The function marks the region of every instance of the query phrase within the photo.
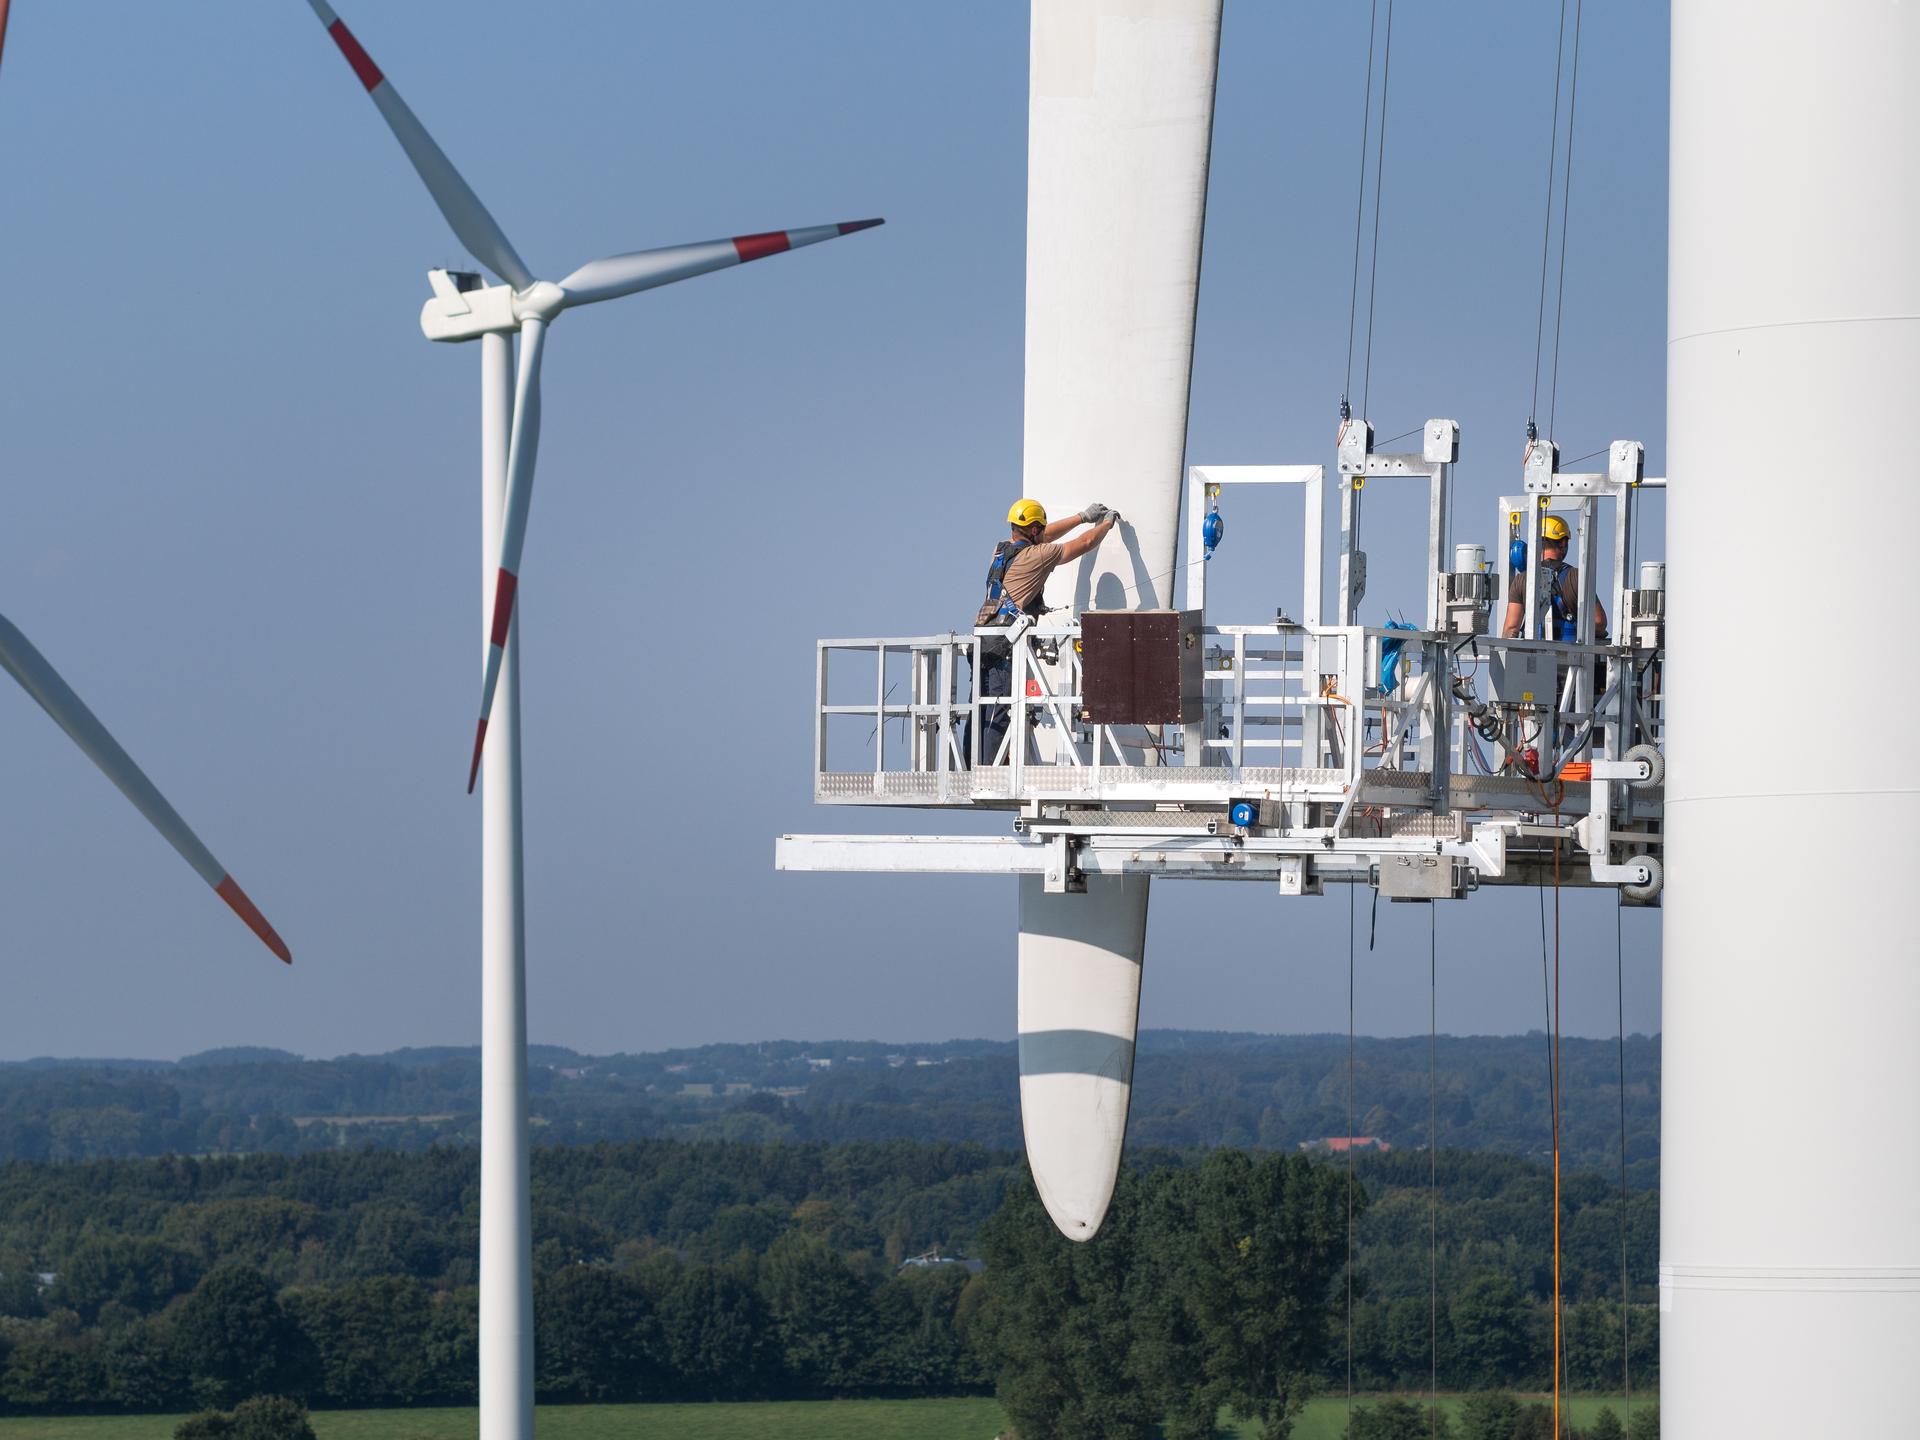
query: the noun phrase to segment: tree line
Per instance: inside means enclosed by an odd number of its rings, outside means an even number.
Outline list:
[[[1279,1420],[1315,1384],[1345,1386],[1347,1167],[1273,1152],[1135,1152],[1102,1235],[1076,1246],[1051,1230],[1017,1155],[952,1144],[755,1145],[653,1141],[537,1151],[534,1158],[538,1394],[546,1401],[944,1394],[997,1389],[1028,1435],[1121,1434],[1141,1416],[1185,1415],[1189,1431],[1224,1404]],[[476,1345],[477,1154],[438,1151],[0,1166],[0,1406],[27,1411],[225,1407],[256,1393],[280,1393],[323,1407],[458,1403],[473,1399]],[[1439,1376],[1445,1388],[1544,1384],[1549,1350],[1550,1179],[1536,1163],[1445,1151],[1434,1158],[1441,1191],[1429,1197],[1426,1156],[1365,1157],[1354,1165],[1356,1382],[1363,1388],[1425,1388],[1429,1373],[1429,1226],[1438,1234]],[[1565,1214],[1570,1380],[1581,1389],[1617,1384],[1622,1294],[1618,1194],[1603,1176],[1573,1176]],[[1658,1348],[1651,1294],[1655,1196],[1630,1196],[1628,1314],[1636,1386],[1654,1383]],[[903,1262],[933,1249],[974,1264]]]
[[[187,1154],[299,1154],[362,1146],[408,1151],[478,1143],[479,1059],[477,1050],[448,1048],[318,1060],[258,1049],[222,1050],[177,1063],[50,1061],[0,1065],[0,1160],[63,1161]],[[541,1144],[586,1144],[658,1138],[804,1143],[946,1137],[1003,1150],[1020,1146],[1015,1050],[1008,1042],[964,1041],[915,1046],[835,1041],[724,1045],[638,1055],[586,1056],[556,1047],[534,1046],[530,1084]],[[1152,1030],[1142,1032],[1131,1123],[1134,1142],[1147,1147],[1290,1149],[1347,1131],[1345,1036],[1267,1036]],[[1533,1037],[1440,1037],[1435,1101],[1441,1147],[1532,1154],[1550,1132],[1544,1039]],[[1426,1040],[1359,1039],[1355,1083],[1359,1130],[1403,1149],[1426,1144],[1429,1110]],[[1565,1155],[1576,1166],[1599,1168],[1615,1163],[1619,1141],[1619,1059],[1613,1041],[1563,1041]],[[1626,1045],[1627,1148],[1637,1183],[1652,1184],[1658,1141],[1658,1039],[1633,1036]]]

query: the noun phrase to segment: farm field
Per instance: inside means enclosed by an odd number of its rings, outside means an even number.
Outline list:
[[[539,1411],[537,1429],[541,1440],[743,1440],[959,1440],[990,1440],[1005,1426],[1004,1416],[994,1399],[970,1398],[710,1404],[545,1406]],[[476,1412],[471,1408],[316,1412],[312,1419],[318,1440],[477,1440]],[[169,1440],[180,1416],[0,1417],[0,1440]],[[1312,1401],[1293,1431],[1294,1440],[1340,1440],[1345,1428],[1345,1398],[1325,1397]],[[1602,1405],[1610,1405],[1625,1420],[1625,1408],[1618,1397],[1579,1397],[1571,1401],[1573,1423],[1586,1427]],[[1236,1440],[1257,1440],[1258,1426],[1226,1430]],[[1451,1412],[1459,1397],[1442,1396],[1442,1402]],[[1635,1409],[1658,1397],[1635,1397]]]

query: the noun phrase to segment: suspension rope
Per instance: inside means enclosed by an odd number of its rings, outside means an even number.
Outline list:
[[[1353,1313],[1353,1276],[1355,1255],[1353,1213],[1354,1159],[1353,1151],[1355,1075],[1354,1047],[1355,1017],[1355,893],[1351,882],[1348,888],[1349,903],[1348,924],[1348,1041],[1347,1050],[1346,1237],[1347,1258],[1346,1275],[1347,1409],[1348,1431],[1352,1427],[1354,1334]]]
[[[1552,1084],[1551,1097],[1553,1112],[1553,1255],[1554,1317],[1553,1433],[1556,1438],[1562,1435],[1561,1408],[1563,1377],[1563,1334],[1561,1196],[1561,1050],[1560,1017],[1561,888],[1560,839],[1557,829],[1553,839],[1554,872]],[[1559,807],[1557,799],[1554,808],[1557,828]]]
[[[1436,1051],[1437,1029],[1437,903],[1429,900],[1430,936],[1429,968],[1430,972],[1428,1069],[1429,1091],[1429,1222],[1430,1344],[1429,1435],[1433,1438],[1437,1433],[1438,1413],[1437,1396],[1437,1226],[1438,1204],[1437,1169],[1437,1090]]]
[[[1546,922],[1545,885],[1536,885],[1539,908],[1543,986],[1543,1033],[1546,1038],[1546,1056],[1550,1077],[1553,1064],[1552,1029],[1552,998],[1549,974],[1549,957]]]
[[[1626,1061],[1624,1045],[1624,982],[1623,927],[1624,893],[1616,891],[1616,990],[1619,1075],[1620,1231],[1621,1263],[1622,1364],[1625,1418],[1630,1423],[1632,1398],[1630,1367],[1630,1298],[1628,1252],[1629,1201],[1627,1159],[1626,1098]]]
[[[1342,391],[1343,408],[1351,389],[1351,374],[1357,310],[1358,270],[1365,198],[1367,157],[1372,109],[1371,98],[1374,40],[1377,22],[1378,0],[1371,0],[1366,79],[1363,95],[1363,130],[1360,151],[1360,165],[1357,186],[1355,232],[1350,290],[1349,328],[1345,376]]]
[[[1547,170],[1547,190],[1544,219],[1532,395],[1529,412],[1529,426],[1537,413],[1537,397],[1544,324],[1544,307],[1548,261],[1550,245],[1555,167],[1558,155],[1558,126],[1561,79],[1561,59],[1564,48],[1564,28],[1566,0],[1560,0],[1559,28],[1556,40],[1556,64],[1549,160]]]
[[[1375,195],[1369,285],[1369,313],[1363,374],[1362,419],[1366,418],[1370,393],[1371,352],[1375,313],[1375,298],[1380,220],[1381,183],[1383,167],[1389,88],[1394,0],[1388,0],[1382,63],[1382,94],[1374,171]]]
[[[1552,439],[1557,402],[1557,380],[1563,312],[1571,175],[1573,163],[1582,18],[1584,0],[1576,0],[1576,14],[1572,57],[1568,114],[1568,131],[1564,174],[1561,190],[1561,213],[1559,271],[1556,293],[1556,320],[1551,372],[1548,437]]]

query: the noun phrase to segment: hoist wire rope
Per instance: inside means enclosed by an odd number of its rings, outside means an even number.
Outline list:
[[[1623,927],[1624,893],[1616,891],[1616,989],[1619,1077],[1618,1100],[1620,1173],[1620,1216],[1622,1365],[1625,1418],[1630,1424],[1632,1397],[1630,1363],[1630,1282],[1628,1240],[1629,1206],[1626,1109],[1626,1062],[1624,1042],[1624,960]]]
[[[1548,438],[1552,439],[1557,406],[1557,381],[1563,314],[1570,194],[1577,112],[1577,97],[1583,9],[1584,0],[1576,0],[1568,108],[1568,130],[1561,194],[1560,248],[1557,279],[1555,333],[1551,369]]]
[[[1545,885],[1536,885],[1539,908],[1543,989],[1543,1033],[1546,1037],[1546,1055],[1550,1079],[1553,1063],[1552,1040],[1552,1005],[1546,920]]]
[[[1394,0],[1388,0],[1383,47],[1382,74],[1382,93],[1374,169],[1374,207],[1369,284],[1369,310],[1363,373],[1362,419],[1366,419],[1370,394],[1371,351],[1374,326],[1380,215],[1381,188],[1389,93]]]
[[[1378,0],[1371,0],[1366,79],[1363,94],[1363,130],[1360,151],[1360,165],[1357,183],[1355,231],[1350,289],[1349,329],[1345,376],[1342,391],[1343,405],[1350,393],[1351,371],[1357,314],[1358,270],[1363,224],[1366,183],[1366,163],[1372,113],[1371,86],[1375,34],[1377,27]]]
[[[1346,1308],[1347,1384],[1346,1403],[1348,1430],[1352,1429],[1354,1332],[1353,1311],[1354,1227],[1353,1223],[1355,1071],[1354,1053],[1355,1015],[1355,891],[1351,882],[1348,889],[1348,994],[1346,1167]]]
[[[1561,969],[1561,890],[1560,839],[1557,831],[1553,839],[1554,874],[1552,1083],[1551,1089],[1553,1148],[1553,1340],[1553,1436],[1563,1435],[1561,1412],[1563,1380],[1563,1344],[1561,1198],[1561,1036],[1560,1029]],[[1558,803],[1553,808],[1558,825]]]
[[[1566,0],[1561,0],[1556,45],[1556,61],[1549,159],[1547,169],[1547,191],[1544,210],[1541,266],[1536,326],[1536,342],[1532,391],[1529,413],[1530,425],[1537,413],[1537,397],[1544,326],[1544,303],[1551,234],[1554,176],[1558,155],[1558,124]]]
[[[1437,1169],[1437,903],[1429,900],[1430,935],[1429,958],[1429,1040],[1428,1055],[1429,1107],[1429,1230],[1430,1342],[1429,1437],[1437,1435],[1437,1227],[1438,1205]]]

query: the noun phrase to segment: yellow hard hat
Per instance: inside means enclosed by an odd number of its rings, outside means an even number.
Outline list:
[[[1035,524],[1047,524],[1047,516],[1044,507],[1037,501],[1023,497],[1011,507],[1008,513],[1008,521],[1011,526],[1023,529]]]
[[[1541,526],[1541,535],[1543,542],[1555,542],[1566,543],[1570,537],[1570,530],[1565,521],[1556,515],[1547,515],[1543,520]]]

